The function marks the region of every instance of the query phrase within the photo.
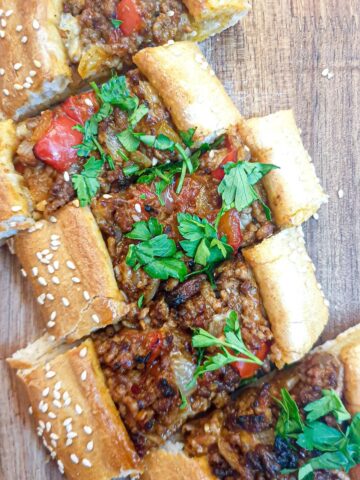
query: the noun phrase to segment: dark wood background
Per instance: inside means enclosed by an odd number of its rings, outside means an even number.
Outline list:
[[[253,10],[243,23],[208,41],[203,45],[205,53],[242,113],[246,116],[267,114],[280,109],[292,107],[303,133],[303,140],[313,158],[322,183],[331,198],[329,204],[321,209],[318,221],[311,219],[305,227],[308,249],[317,267],[317,275],[331,304],[331,320],[321,340],[332,338],[344,329],[360,321],[360,284],[359,280],[360,258],[360,23],[360,0],[253,0]],[[28,283],[21,278],[17,262],[4,247],[0,253],[0,480],[58,480],[60,476],[54,465],[50,462],[32,430],[24,394],[5,364],[5,358],[37,337],[41,331],[38,319],[38,310],[32,299]],[[326,68],[335,75],[330,80],[321,75]],[[338,193],[342,189],[345,195],[340,199]]]

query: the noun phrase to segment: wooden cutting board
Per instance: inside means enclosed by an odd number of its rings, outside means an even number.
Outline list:
[[[244,116],[268,114],[279,109],[292,107],[303,133],[304,142],[314,160],[317,172],[330,198],[329,204],[321,209],[318,221],[311,219],[304,228],[309,251],[317,268],[317,275],[331,304],[331,320],[321,340],[332,338],[346,328],[360,321],[360,214],[360,0],[253,0],[253,11],[241,24],[206,42],[203,46],[206,55]],[[41,331],[37,308],[32,299],[28,283],[21,278],[17,262],[4,247],[0,253],[0,480],[57,480],[61,478],[54,464],[48,462],[46,453],[31,428],[31,422],[28,417],[26,397],[3,360],[13,352],[38,336]],[[329,69],[331,80],[321,75],[325,69]]]

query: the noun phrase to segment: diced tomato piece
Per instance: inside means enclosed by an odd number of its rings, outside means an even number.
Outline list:
[[[220,238],[225,235],[229,244],[234,250],[236,252],[242,244],[243,238],[241,228],[241,224],[240,213],[235,209],[231,209],[222,216],[220,220],[218,230]]]
[[[61,109],[65,112],[67,116],[74,120],[78,123],[83,125],[87,120],[99,110],[99,105],[96,96],[94,92],[86,93],[70,97],[61,105]]]
[[[238,372],[242,378],[250,378],[255,375],[260,366],[254,363],[237,362],[232,364],[232,365]],[[254,352],[259,359],[263,361],[266,357],[269,351],[269,346],[265,341],[260,347],[260,349],[256,352]]]
[[[233,162],[235,163],[237,160],[237,149],[233,147],[232,146],[229,152],[225,157],[218,168],[213,171],[212,172],[212,176],[216,179],[220,181],[224,178],[225,174],[224,169],[221,167],[228,163]]]
[[[148,360],[148,364],[151,364],[153,362],[160,356],[162,348],[163,342],[163,336],[161,332],[158,331],[154,331],[149,333],[146,339],[147,348],[148,348],[151,353],[151,354]]]
[[[135,0],[121,0],[118,4],[116,13],[117,19],[123,22],[120,26],[121,31],[125,36],[129,36],[133,33],[138,32],[141,30],[143,23],[140,13],[136,4]]]
[[[83,137],[82,133],[72,128],[79,123],[75,120],[70,118],[64,113],[59,113],[61,114],[54,115],[48,131],[34,146],[34,153],[36,157],[60,172],[66,171],[72,164],[76,162],[78,158],[76,149],[72,148],[76,145],[82,143]]]

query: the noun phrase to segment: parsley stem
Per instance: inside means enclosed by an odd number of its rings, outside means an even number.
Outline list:
[[[190,174],[192,174],[194,170],[193,167],[191,160],[186,153],[184,149],[180,144],[176,143],[175,146],[175,148],[178,152],[186,164],[188,170]]]
[[[187,169],[186,164],[187,163],[183,162],[181,175],[179,181],[178,186],[176,190],[176,194],[180,194],[183,186],[184,181],[186,174]]]

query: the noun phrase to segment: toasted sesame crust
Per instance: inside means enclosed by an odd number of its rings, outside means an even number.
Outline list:
[[[16,135],[15,124],[10,120],[0,122],[0,241],[14,234],[18,231],[31,227],[34,223],[31,217],[31,202],[28,193],[24,187],[22,177],[15,171],[12,160],[18,144]]]
[[[194,139],[201,140],[219,135],[238,123],[242,117],[233,103],[219,80],[214,73],[197,45],[190,42],[181,42],[162,47],[150,48],[145,49],[135,55],[133,59],[137,66],[159,93],[168,109],[177,128],[184,131],[190,128],[197,128]]]
[[[97,480],[109,480],[120,477],[124,472],[133,472],[134,476],[139,473],[137,456],[133,446],[109,393],[91,340],[87,340],[79,346],[42,365],[29,370],[18,372],[19,376],[26,386],[29,396],[38,434],[49,451],[52,459],[56,460],[61,473],[65,473],[68,479]]]
[[[71,74],[62,40],[58,30],[58,24],[62,8],[62,0],[7,0],[6,9],[0,20],[1,28],[0,44],[2,53],[2,69],[0,79],[0,117],[17,119],[55,101],[58,94],[63,94],[71,80]]]
[[[42,220],[29,232],[23,232],[15,238],[15,249],[23,268],[31,282],[49,333],[56,340],[65,338],[67,342],[72,342],[97,329],[117,321],[129,311],[124,296],[118,289],[109,255],[98,227],[90,209],[77,207],[69,203],[48,221]]]
[[[322,332],[328,320],[328,307],[322,291],[317,282],[314,272],[315,268],[307,253],[301,227],[285,230],[255,246],[247,248],[243,252],[245,258],[253,270],[270,323],[275,342],[272,348],[272,356],[275,363],[279,368],[302,358],[312,347]]]
[[[310,157],[303,145],[297,125],[292,110],[284,110],[265,117],[253,118],[239,124],[239,129],[244,141],[249,147],[254,158],[261,163],[274,164],[280,168],[269,173],[263,181],[274,218],[278,226],[283,227],[299,226],[313,215],[323,203],[327,202],[328,197],[322,190]]]

